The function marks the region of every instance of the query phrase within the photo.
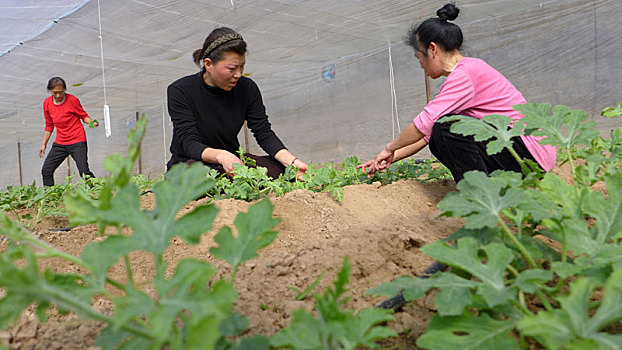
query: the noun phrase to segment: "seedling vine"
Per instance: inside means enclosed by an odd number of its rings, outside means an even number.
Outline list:
[[[525,115],[526,130],[517,125],[508,130],[509,120],[498,116],[485,117],[481,120],[465,117],[453,117],[452,131],[473,136],[480,140],[489,140],[487,152],[491,154],[511,147],[510,138],[526,133],[546,137],[539,142],[556,146],[571,166],[572,180],[568,182],[551,173],[521,174],[497,171],[488,176],[480,172],[468,172],[457,185],[458,192],[448,194],[438,205],[444,216],[464,218],[464,227],[446,240],[435,242],[421,249],[433,259],[451,267],[451,271],[438,273],[427,279],[402,277],[373,289],[368,293],[391,296],[402,292],[406,300],[420,299],[431,289],[439,290],[434,301],[438,311],[428,326],[428,331],[417,340],[417,346],[428,349],[525,349],[540,345],[550,349],[618,349],[622,344],[620,336],[607,332],[607,327],[622,320],[622,310],[613,300],[622,300],[620,260],[622,253],[622,181],[620,129],[613,130],[609,139],[600,137],[584,112],[572,110],[565,106],[527,104],[514,107]],[[598,181],[605,182],[607,196],[590,186]],[[541,305],[542,309],[527,304],[526,299]],[[594,292],[604,287],[605,296]],[[553,244],[545,244],[543,237],[550,239]]]

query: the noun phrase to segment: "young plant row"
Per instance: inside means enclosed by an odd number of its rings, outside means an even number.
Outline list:
[[[179,261],[171,274],[163,254],[173,237],[178,237],[191,245],[198,244],[202,234],[211,230],[217,211],[214,204],[200,205],[179,218],[177,213],[189,202],[213,189],[216,181],[205,176],[205,168],[199,164],[189,167],[180,164],[167,173],[166,179],[153,186],[157,207],[152,210],[140,209],[140,189],[130,181],[132,168],[137,157],[146,122],[143,117],[129,135],[130,146],[127,157],[116,154],[106,160],[105,166],[113,175],[105,179],[96,199],[84,192],[76,191],[65,194],[65,206],[71,214],[72,225],[96,224],[103,238],[87,245],[78,257],[69,255],[43,241],[19,224],[0,212],[0,233],[10,239],[0,258],[0,329],[4,329],[19,318],[24,309],[34,304],[40,320],[45,321],[52,306],[62,313],[71,312],[105,323],[107,327],[101,333],[94,344],[104,349],[263,349],[284,348],[307,349],[354,349],[359,346],[375,347],[375,340],[395,335],[393,331],[379,324],[392,320],[391,311],[378,309],[366,310],[358,313],[344,308],[351,266],[346,258],[333,285],[322,294],[316,294],[314,313],[298,309],[293,315],[291,325],[272,336],[241,337],[248,328],[248,318],[232,310],[238,294],[234,287],[238,266],[257,256],[257,251],[271,243],[278,233],[273,230],[278,221],[272,217],[272,206],[267,198],[249,207],[248,213],[239,213],[234,222],[238,235],[232,235],[232,229],[225,226],[214,237],[215,245],[209,252],[216,258],[225,260],[232,266],[231,275],[217,278],[216,269],[206,261],[190,258]],[[129,256],[136,251],[148,252],[154,259],[155,275],[149,292],[134,282],[133,274],[134,266]],[[60,273],[49,270],[41,271],[38,260],[51,257],[64,259],[80,267],[85,273]],[[102,313],[91,305],[96,298],[106,298],[114,303],[113,315]],[[115,263],[125,266],[126,275],[123,281],[112,279],[107,273]],[[116,233],[103,234],[107,227],[117,228]],[[122,234],[122,228],[131,228],[132,235]]]
[[[29,185],[21,186],[8,186],[4,191],[0,191],[0,210],[12,214],[13,218],[29,229],[33,230],[44,217],[52,215],[68,215],[63,205],[63,199],[65,194],[73,192],[81,192],[92,197],[97,197],[105,182],[104,178],[80,178],[75,182],[71,176],[66,178],[64,184],[56,184],[52,186],[43,187],[37,186],[35,182]],[[132,177],[131,181],[135,184],[143,191],[151,189],[156,182],[160,181],[160,179],[152,179],[144,175],[137,175]],[[24,209],[31,209],[24,213]]]
[[[543,347],[549,349],[622,349],[622,193],[622,127],[612,131],[609,138],[600,137],[588,115],[564,106],[527,104],[514,107],[525,116],[526,133],[545,137],[540,143],[555,145],[561,154],[559,158],[570,165],[573,179],[569,182],[552,173],[543,174],[527,162],[523,163],[524,174],[498,171],[488,177],[480,172],[470,172],[457,184],[458,192],[450,193],[438,205],[445,216],[464,218],[464,227],[448,238],[423,247],[423,251],[435,260],[451,267],[449,271],[436,273],[429,279],[402,277],[367,292],[371,294],[391,296],[401,292],[406,300],[417,300],[432,290],[436,291],[434,302],[438,312],[430,322],[426,333],[417,339],[417,346],[427,349],[527,349]],[[524,133],[519,126],[509,129],[510,118],[493,114],[480,121],[469,117],[453,116],[446,119],[455,121],[452,131],[490,141],[487,148],[489,155],[511,147],[510,138]]]
[[[244,151],[240,149],[239,153],[245,165],[234,164],[235,175],[231,178],[212,169],[205,176],[214,183],[204,194],[216,199],[230,198],[249,201],[260,199],[272,193],[278,196],[297,189],[303,189],[316,192],[328,192],[338,201],[342,200],[345,186],[364,183],[380,182],[384,185],[402,179],[416,179],[423,182],[447,179],[451,178],[449,171],[439,163],[432,160],[407,160],[394,163],[386,173],[377,173],[371,178],[355,167],[361,163],[358,158],[354,156],[348,158],[341,164],[328,163],[319,165],[310,164],[309,168],[301,181],[296,181],[296,170],[291,167],[287,168],[285,174],[276,179],[269,178],[266,168],[261,167],[255,168],[247,165],[255,165],[252,159],[245,157]],[[62,204],[65,193],[80,192],[93,198],[98,198],[105,182],[105,178],[81,178],[74,182],[69,176],[64,183],[48,187],[39,187],[34,183],[24,186],[8,186],[5,191],[0,191],[0,210],[11,213],[21,224],[32,230],[47,215],[68,215]],[[130,181],[136,185],[142,193],[153,188],[164,177],[152,178],[141,174],[131,177]],[[31,208],[32,212],[24,214],[21,210]]]
[[[296,169],[291,167],[287,168],[284,174],[275,179],[268,177],[266,168],[260,167],[249,167],[254,160],[244,157],[244,151],[240,148],[241,159],[245,161],[245,165],[234,164],[235,174],[230,178],[213,170],[208,171],[207,177],[213,179],[217,183],[208,194],[215,199],[230,198],[250,201],[258,199],[272,193],[278,196],[297,189],[303,189],[315,192],[329,192],[335,200],[343,201],[344,186],[366,183],[379,182],[383,185],[403,179],[416,179],[423,182],[450,179],[451,175],[447,168],[432,160],[417,160],[413,159],[397,162],[391,165],[387,172],[379,172],[370,178],[359,169],[355,168],[361,161],[355,156],[348,157],[342,164],[328,163],[318,165],[310,164],[301,181],[296,179]]]

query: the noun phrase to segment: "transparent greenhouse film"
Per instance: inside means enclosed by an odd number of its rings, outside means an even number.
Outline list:
[[[104,126],[87,132],[90,166],[95,174],[105,174],[102,161],[109,155],[125,148],[129,120],[145,111],[149,120],[142,170],[152,176],[160,176],[169,155],[171,128],[166,99],[166,87],[175,80],[198,71],[191,58],[192,52],[201,46],[206,35],[216,26],[228,26],[240,32],[249,45],[245,73],[259,85],[272,127],[287,147],[300,157],[312,162],[341,161],[352,154],[364,159],[373,156],[400,130],[407,126],[426,104],[425,79],[411,48],[403,44],[403,39],[411,25],[431,17],[442,3],[377,1],[319,1],[286,3],[249,1],[221,2],[132,2],[109,0],[100,3],[105,87],[103,83],[97,2],[67,1],[56,14],[45,14],[42,3],[34,3],[32,29],[2,27],[1,36],[18,38],[18,32],[39,33],[30,39],[21,37],[14,48],[0,56],[0,92],[0,121],[3,164],[14,164],[18,139],[38,149],[43,135],[42,101],[47,97],[46,82],[51,76],[61,76],[68,82],[67,92],[79,98],[90,116],[104,122],[103,105],[110,105],[110,137],[106,139]],[[458,1],[461,12],[456,22],[464,33],[463,54],[483,59],[509,79],[529,102],[559,104],[585,110],[599,122],[599,130],[605,135],[618,124],[617,120],[605,120],[598,115],[603,108],[620,102],[622,61],[618,56],[622,49],[622,17],[618,16],[622,2],[610,0],[580,1],[505,1]],[[41,161],[34,152],[34,160],[24,159],[23,170],[29,179],[39,179]],[[0,185],[20,182],[15,171],[5,170]],[[0,14],[0,19],[18,16],[20,1],[14,1],[13,11]],[[263,154],[249,132],[249,152]],[[430,81],[432,97],[438,92],[443,79]],[[45,30],[33,28],[49,23]],[[429,157],[429,153],[420,153],[417,157]],[[238,136],[244,146],[243,131]]]

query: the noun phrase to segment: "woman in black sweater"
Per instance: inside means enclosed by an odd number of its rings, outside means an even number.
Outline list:
[[[269,156],[246,155],[256,161],[257,166],[267,167],[269,177],[276,178],[284,172],[286,166],[293,166],[298,169],[297,178],[301,177],[307,169],[307,164],[290,153],[272,129],[267,117],[260,92],[256,84],[249,78],[242,76],[245,64],[246,44],[241,35],[229,28],[222,27],[214,30],[208,35],[202,47],[193,53],[194,62],[203,69],[200,72],[184,77],[172,83],[167,90],[169,114],[173,123],[173,135],[170,150],[172,155],[167,165],[169,170],[174,164],[182,162],[190,163],[199,161],[221,172],[232,174],[234,163],[243,164],[236,154],[240,146],[237,136],[245,121],[252,132],[259,145]]]

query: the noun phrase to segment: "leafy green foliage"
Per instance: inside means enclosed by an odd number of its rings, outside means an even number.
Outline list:
[[[460,316],[443,317],[435,316],[430,323],[427,332],[416,340],[417,345],[423,348],[430,349],[462,350],[467,349],[477,350],[520,349],[518,343],[509,335],[516,325],[516,321],[510,320],[506,320],[502,321],[493,319],[486,314],[475,316],[466,312]]]
[[[468,172],[457,186],[459,192],[448,194],[438,205],[444,216],[462,217],[465,223],[463,228],[444,241],[437,241],[421,249],[432,258],[451,267],[451,271],[438,273],[427,279],[401,277],[367,292],[371,294],[391,296],[401,292],[407,301],[423,297],[429,290],[439,290],[434,300],[438,313],[429,324],[427,333],[417,339],[417,346],[428,349],[502,349],[527,348],[528,340],[549,349],[619,349],[622,345],[622,337],[606,327],[622,322],[621,304],[622,298],[622,211],[622,131],[615,129],[609,139],[601,138],[586,114],[563,106],[527,104],[514,107],[525,115],[526,133],[541,137],[541,143],[554,145],[562,151],[562,161],[569,161],[574,174],[570,182],[550,173],[534,176],[530,173],[518,174],[498,171],[488,176],[478,172]],[[494,139],[498,142],[487,151],[493,153],[508,145],[507,119],[492,116],[482,120],[453,116],[452,131],[472,135],[479,140]],[[591,186],[598,182],[604,185],[604,194]],[[512,136],[521,134],[515,125]],[[573,162],[582,160],[575,169]]]
[[[473,135],[476,141],[484,141],[489,139],[493,139],[487,145],[487,153],[492,155],[500,152],[505,148],[511,148],[512,144],[512,138],[522,134],[521,128],[510,128],[512,120],[510,117],[499,115],[491,115],[483,117],[481,120],[471,117],[457,115],[443,117],[439,122],[449,122],[460,121],[451,125],[451,132],[458,133],[465,135]]]
[[[240,213],[234,220],[235,230],[224,226],[215,237],[216,246],[211,249],[212,255],[230,263],[232,268],[231,278],[216,278],[217,272],[210,263],[196,259],[183,259],[170,268],[163,254],[173,238],[178,237],[191,245],[198,243],[202,234],[210,230],[218,209],[212,204],[199,205],[186,212],[182,212],[187,203],[213,190],[222,181],[206,174],[206,168],[199,164],[188,167],[183,164],[173,167],[164,180],[130,176],[146,126],[146,118],[141,118],[128,136],[130,146],[127,156],[113,155],[106,160],[105,164],[112,177],[80,180],[78,185],[59,187],[67,190],[55,198],[60,201],[62,197],[73,224],[96,224],[103,238],[87,245],[78,257],[67,254],[43,241],[7,216],[4,212],[0,212],[0,232],[9,239],[6,250],[0,256],[0,328],[5,328],[18,318],[25,308],[35,303],[39,320],[46,321],[49,308],[56,307],[61,313],[72,312],[108,324],[94,343],[103,349],[249,349],[266,350],[271,348],[271,339],[265,336],[241,337],[248,329],[249,322],[245,316],[232,310],[238,295],[233,286],[238,266],[257,256],[257,251],[271,243],[277,234],[273,229],[279,221],[272,217],[273,206],[266,198],[249,207],[248,213]],[[359,313],[340,309],[347,300],[344,296],[349,276],[349,265],[346,261],[334,287],[316,298],[316,309],[324,316],[323,320],[313,320],[315,329],[322,337],[321,342],[328,342],[338,348],[352,349],[358,345],[374,346],[375,341],[395,334],[388,329],[376,325],[392,319],[390,312],[383,310],[366,310]],[[129,257],[136,250],[151,254],[155,265],[155,275],[149,286],[137,286],[132,275],[134,267]],[[80,267],[83,273],[56,273],[49,270],[41,271],[38,260],[43,258],[60,258]],[[25,194],[9,191],[6,197],[28,198],[42,194],[51,198],[53,191],[42,191],[34,185],[21,189]],[[114,303],[114,315],[103,314],[90,304],[97,298],[106,298]],[[151,210],[141,209],[140,196],[145,189],[151,189],[157,206]],[[115,264],[125,265],[127,281],[112,280],[107,273]],[[265,170],[241,168],[236,176],[253,181],[255,171],[265,174]],[[258,186],[246,193],[258,193],[263,190]],[[310,293],[320,279],[304,293]],[[297,320],[291,329],[301,326]],[[131,234],[124,233],[126,228],[131,229]],[[119,294],[111,294],[113,287]]]
[[[597,126],[595,121],[585,121],[591,117],[583,111],[579,110],[573,110],[566,106],[560,105],[554,106],[551,111],[550,104],[539,104],[530,103],[514,107],[526,117],[520,120],[526,124],[527,133],[536,136],[547,136],[540,142],[543,144],[548,144],[560,147],[564,150],[571,150],[574,145],[587,145],[593,139],[598,136],[598,131],[593,127]]]
[[[495,243],[486,246],[478,247],[477,243],[474,239],[468,238],[463,238],[457,241],[456,248],[451,247],[446,242],[438,241],[424,247],[423,251],[436,260],[443,263],[460,268],[480,280],[486,285],[493,289],[500,290],[504,288],[504,274],[506,267],[513,259],[513,255],[510,249],[501,244]],[[484,264],[479,255],[480,250],[485,252],[486,263]]]
[[[99,124],[98,120],[94,119],[90,121],[88,125],[91,128],[95,128],[95,124],[96,122],[99,126]]]
[[[320,350],[343,349],[357,349],[360,345],[378,349],[375,340],[397,335],[391,329],[378,325],[381,323],[393,320],[390,310],[378,309],[368,309],[355,314],[353,311],[341,308],[349,299],[343,295],[347,292],[346,286],[349,282],[350,270],[349,260],[345,258],[342,266],[332,287],[327,288],[323,295],[314,295],[316,303],[314,308],[317,313],[317,319],[310,313],[301,309],[294,312],[290,325],[274,335],[271,341],[271,345],[278,348],[297,349],[316,349]]]
[[[618,117],[622,116],[622,103],[620,103],[616,105],[618,106],[612,107],[608,107],[604,109],[601,113],[602,116],[609,118]]]
[[[296,172],[294,168],[288,167],[284,174],[275,179],[268,177],[266,168],[234,164],[234,176],[230,178],[213,170],[208,171],[207,177],[213,179],[216,184],[207,194],[215,199],[226,198],[232,198],[250,201],[260,199],[273,192],[278,196],[297,189],[304,189],[315,192],[329,192],[333,198],[339,201],[343,201],[343,190],[344,186],[379,181],[384,185],[401,179],[412,178],[425,182],[451,178],[449,171],[439,163],[428,160],[422,162],[412,159],[394,163],[386,173],[377,173],[371,178],[355,167],[361,163],[357,157],[352,156],[347,158],[343,163],[337,165],[332,163],[320,165],[310,164],[301,181],[296,180]],[[252,159],[245,157],[243,151],[240,153],[246,164],[251,163]]]
[[[265,199],[250,207],[247,214],[239,214],[235,219],[234,223],[238,230],[237,237],[234,237],[229,227],[223,227],[214,238],[218,246],[211,248],[210,252],[214,257],[223,259],[234,267],[234,271],[232,274],[232,280],[235,276],[239,264],[257,256],[256,251],[270,244],[276,238],[277,232],[271,231],[279,221],[271,217],[273,208],[269,200]]]
[[[465,228],[497,227],[499,215],[503,210],[517,205],[520,201],[523,194],[522,191],[516,188],[508,187],[508,180],[502,177],[495,177],[489,178],[483,172],[466,172],[463,180],[457,184],[458,192],[451,193],[438,204],[438,208],[445,211],[445,215],[464,217],[466,221]]]
[[[0,191],[0,209],[11,214],[19,222],[26,227],[33,231],[45,216],[68,216],[66,209],[63,205],[65,195],[69,193],[80,193],[87,198],[97,199],[107,180],[104,178],[78,178],[75,182],[72,176],[66,178],[65,183],[51,186],[41,187],[37,186],[35,182],[29,185],[21,186],[8,186],[5,191]],[[132,176],[131,181],[137,185],[141,191],[153,188],[154,184],[161,181],[161,178],[151,179],[144,175]]]
[[[568,161],[573,171],[575,167],[573,157],[573,151],[580,145],[589,145],[591,141],[599,136],[599,132],[595,129],[596,121],[586,121],[591,117],[583,111],[579,110],[573,110],[566,106],[562,105],[553,106],[551,115],[551,106],[548,104],[529,104],[514,106],[514,108],[526,116],[520,121],[526,123],[526,133],[543,138],[539,143],[556,146],[557,148]],[[573,178],[578,179],[576,175],[573,172]]]
[[[343,185],[375,181],[388,183],[407,176],[425,181],[449,176],[447,170],[428,162],[399,162],[369,179],[357,169],[358,159],[351,157],[339,166],[310,167],[303,181],[296,181],[294,168],[278,179],[269,179],[263,169],[240,166],[231,180],[199,166],[172,168],[166,179],[143,185],[147,180],[132,181],[131,175],[144,131],[144,121],[139,121],[137,130],[131,132],[128,156],[114,155],[105,162],[111,178],[79,180],[73,189],[44,192],[34,186],[8,189],[0,194],[0,204],[5,211],[46,206],[42,203],[64,200],[74,224],[96,223],[102,233],[110,226],[119,229],[88,245],[79,257],[71,256],[44,242],[0,212],[0,232],[11,241],[0,257],[0,328],[8,326],[28,305],[36,304],[37,315],[44,321],[51,306],[108,323],[95,344],[105,349],[166,348],[268,349],[272,347],[303,349],[353,349],[360,346],[377,347],[375,341],[396,334],[379,324],[392,320],[390,312],[378,309],[356,312],[344,309],[350,270],[346,259],[335,283],[322,294],[315,294],[314,313],[295,310],[290,326],[278,332],[272,339],[262,336],[242,338],[249,320],[231,310],[238,295],[233,286],[238,265],[256,256],[256,251],[274,241],[276,220],[272,219],[272,207],[267,200],[260,201],[235,220],[236,229],[222,228],[211,253],[234,266],[229,279],[217,279],[215,269],[205,261],[186,259],[170,270],[162,255],[173,237],[180,237],[189,244],[196,244],[203,233],[210,230],[217,210],[210,204],[179,214],[186,203],[206,193],[216,198],[226,196],[252,200],[301,188],[329,192],[338,200],[343,197]],[[497,116],[477,120],[457,117],[454,124],[458,131],[482,140],[492,138],[488,152],[497,152],[512,145],[506,141],[522,132],[544,138],[540,141],[560,148],[562,161],[572,163],[573,176],[569,182],[551,173],[544,175],[523,166],[523,174],[496,172],[489,177],[477,172],[467,173],[456,191],[439,203],[444,216],[462,217],[466,225],[448,239],[426,246],[421,250],[452,269],[423,279],[404,276],[370,290],[369,294],[392,296],[402,291],[406,301],[421,298],[432,289],[438,291],[434,300],[438,312],[428,326],[428,332],[416,340],[419,347],[433,349],[503,349],[526,348],[529,341],[550,349],[620,349],[622,339],[609,328],[622,322],[622,166],[622,127],[612,131],[609,138],[599,137],[585,113],[560,106],[529,104],[515,107],[525,115],[526,129],[508,128],[509,119]],[[151,294],[135,285],[128,255],[137,249],[152,254],[156,267]],[[38,259],[53,257],[68,260],[88,272],[81,274],[63,274],[40,270]],[[108,298],[116,304],[113,317],[100,313],[90,305],[95,296]],[[126,264],[127,283],[111,280],[106,273],[114,264]],[[156,199],[156,210],[141,210],[139,196],[146,189],[151,189]],[[109,293],[111,286],[122,292],[118,297]],[[302,293],[310,294],[321,277]],[[605,194],[591,188],[598,181]],[[125,227],[132,229],[132,235],[120,234]],[[26,225],[32,217],[17,218]]]
[[[132,177],[130,181],[136,185],[141,192],[142,193],[149,190],[152,190],[157,183],[162,181],[164,179],[164,175],[162,175],[156,178],[152,178],[149,176],[144,174],[140,174]]]
[[[145,129],[146,119],[142,118],[137,124],[137,129],[129,134],[130,148],[127,158],[116,154],[105,163],[113,176],[104,180],[98,199],[81,192],[68,193],[64,198],[67,210],[71,212],[72,222],[81,224],[90,223],[98,225],[102,231],[109,226],[118,227],[119,233],[105,235],[102,239],[87,245],[79,257],[69,255],[39,239],[30,232],[0,213],[0,231],[10,240],[6,250],[0,257],[0,287],[4,292],[0,300],[0,327],[4,328],[18,318],[23,309],[36,303],[38,316],[45,321],[48,308],[54,306],[64,312],[70,311],[109,324],[95,343],[105,349],[161,348],[180,349],[214,349],[245,348],[249,343],[265,344],[254,348],[267,350],[269,342],[264,336],[250,339],[229,339],[241,334],[249,324],[243,316],[231,311],[238,294],[233,287],[233,277],[229,280],[215,278],[215,270],[209,263],[195,259],[182,260],[168,273],[168,263],[164,261],[163,254],[173,237],[180,237],[190,244],[198,244],[201,234],[210,230],[217,211],[213,204],[199,206],[180,216],[179,211],[189,202],[209,190],[215,183],[205,176],[205,168],[199,164],[188,168],[184,165],[177,166],[167,173],[167,178],[152,187],[157,202],[155,210],[144,210],[140,208],[138,187],[130,181],[130,175]],[[221,234],[218,238],[223,257],[237,265],[256,255],[256,250],[270,243],[276,234],[272,229],[276,222],[272,217],[272,207],[267,200],[250,207],[249,214],[242,214],[234,221],[239,234],[238,239]],[[152,282],[153,294],[137,287],[133,280],[129,253],[140,250],[152,254],[156,272]],[[84,269],[85,274],[64,274],[40,270],[37,259],[51,257],[65,259]],[[91,307],[91,299],[103,296],[115,303],[114,316],[108,316]],[[128,280],[124,283],[108,278],[108,269],[120,262],[125,264]],[[121,295],[112,295],[107,289],[111,286],[121,291]],[[132,235],[121,234],[121,229],[127,227],[132,229]]]
[[[288,288],[296,293],[295,300],[300,301],[298,300],[302,300],[308,296],[317,286],[321,281],[325,275],[327,270],[323,270],[321,274],[312,282],[310,286],[305,289],[305,290],[301,291],[297,288],[293,287],[288,287]]]
[[[343,187],[356,184],[378,182],[386,184],[403,179],[412,178],[424,182],[451,179],[451,175],[447,169],[438,162],[431,160],[422,161],[413,159],[394,163],[386,173],[379,172],[369,179],[361,170],[355,167],[361,163],[356,156],[350,157],[340,164],[325,164],[316,166],[311,164],[302,181],[297,181],[295,168],[287,167],[285,174],[276,179],[270,178],[267,174],[267,168],[255,167],[254,160],[246,156],[244,151],[240,149],[240,156],[246,165],[234,164],[235,171],[232,179],[212,169],[206,172],[206,177],[215,184],[204,193],[215,199],[231,198],[249,201],[261,199],[272,193],[278,196],[297,189],[304,189],[316,192],[329,192],[336,200],[343,201]],[[99,197],[110,198],[120,187],[106,178],[98,178],[80,179],[74,183],[69,177],[65,184],[42,188],[35,185],[16,187],[9,186],[6,191],[0,193],[0,208],[6,211],[10,211],[26,225],[32,229],[45,215],[67,215],[65,209],[61,206],[65,193],[80,192],[82,197],[93,200],[95,206]],[[117,154],[106,161],[115,177],[124,178],[120,183],[125,183],[128,177],[142,194],[153,189],[155,185],[163,180],[163,176],[153,179],[144,175],[131,176],[132,167],[127,166],[138,154],[134,148],[126,161]],[[42,209],[35,218],[30,214],[18,215],[17,210],[31,207],[40,202],[36,207]]]
[[[604,289],[604,294],[595,312],[592,316],[590,310],[594,303],[591,299],[594,289],[599,286],[595,281],[588,278],[582,278],[572,283],[569,294],[557,296],[557,300],[561,303],[561,308],[549,311],[544,311],[521,320],[517,327],[527,335],[533,336],[550,349],[575,348],[608,349],[618,349],[622,347],[622,335],[612,335],[602,331],[607,325],[622,319],[622,269],[612,273],[607,280]]]
[[[23,225],[33,230],[44,216],[53,215],[66,215],[61,205],[63,196],[70,188],[67,186],[57,185],[46,187],[38,187],[34,181],[31,185],[23,186],[8,186],[6,191],[0,192],[0,209],[9,213]]]

